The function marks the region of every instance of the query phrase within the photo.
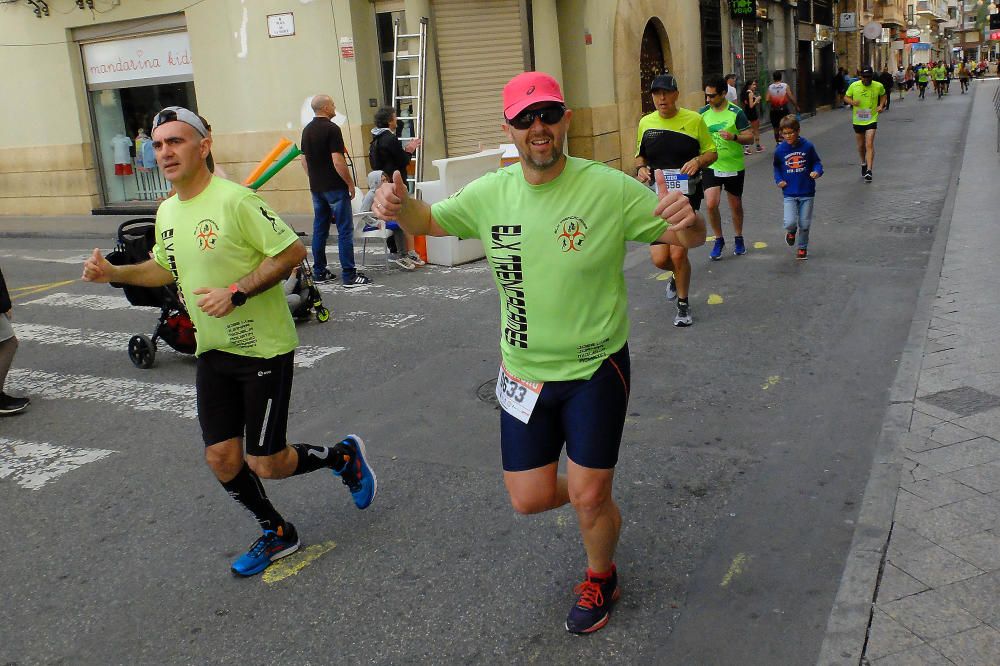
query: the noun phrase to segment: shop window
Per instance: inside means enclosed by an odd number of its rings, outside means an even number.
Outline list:
[[[723,77],[723,50],[721,12],[721,6],[718,0],[700,0],[700,11],[702,38],[702,70],[703,80]]]
[[[167,106],[182,106],[197,111],[193,82],[177,83],[90,91],[91,107],[106,203],[111,205],[156,201],[165,197],[170,188],[152,158],[152,147],[144,145],[150,137],[152,121],[157,112]]]

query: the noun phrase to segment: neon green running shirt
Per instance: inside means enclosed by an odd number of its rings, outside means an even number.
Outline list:
[[[860,106],[852,106],[852,124],[861,126],[876,123],[878,118],[878,108],[880,97],[886,94],[884,86],[879,81],[872,81],[870,85],[866,86],[859,80],[851,84],[845,94],[852,99],[860,102]],[[869,118],[863,117],[870,114]]]
[[[162,202],[157,212],[155,225],[157,242],[152,252],[158,265],[172,272],[196,329],[197,355],[212,349],[250,357],[269,358],[292,351],[299,343],[281,282],[248,300],[225,317],[217,318],[204,314],[196,304],[201,297],[192,293],[200,287],[225,288],[256,269],[265,258],[275,256],[299,240],[295,233],[280,219],[259,196],[239,185],[215,176],[206,189],[192,199],[182,201],[175,195]]]
[[[752,126],[742,110],[734,104],[730,103],[721,111],[715,109],[710,105],[703,106],[698,112],[703,118],[715,144],[715,148],[718,154],[718,159],[708,167],[718,172],[737,172],[745,170],[744,146],[733,140],[723,140],[718,133],[724,130],[736,135]]]
[[[627,295],[623,267],[627,239],[648,244],[661,236],[669,224],[652,214],[659,201],[649,188],[621,172],[600,163],[569,157],[562,173],[552,181],[536,187],[525,182],[520,162],[479,178],[449,198],[432,206],[432,219],[450,234],[482,240],[500,297],[501,353],[506,368],[519,378],[531,381],[558,381],[590,378],[606,357],[620,349],[627,340],[629,329]]]

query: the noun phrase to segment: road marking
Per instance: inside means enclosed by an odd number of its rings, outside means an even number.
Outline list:
[[[767,243],[765,242],[758,241],[753,244],[754,249],[764,249],[768,247]]]
[[[122,378],[115,378],[68,374],[57,374],[23,368],[13,368],[8,375],[8,381],[15,390],[36,397],[51,399],[76,399],[127,407],[140,411],[159,411],[186,418],[195,419],[197,412],[194,386],[163,383],[151,383]]]
[[[780,382],[780,376],[769,376],[766,381],[762,386],[762,390],[767,390],[772,387],[776,385]]]
[[[334,313],[333,320],[336,322],[355,322],[360,321],[374,326],[386,328],[404,328],[423,320],[425,316],[416,314],[386,313],[382,314],[363,311],[353,311],[344,313]]]
[[[82,254],[59,258],[33,256],[7,252],[0,252],[0,258],[5,258],[30,261],[56,263],[73,264],[79,265],[82,268],[83,263],[92,255],[88,254]]]
[[[106,310],[121,310],[136,307],[131,305],[123,295],[73,294],[62,292],[57,292],[34,300],[28,301],[21,305],[47,305],[59,307],[73,307],[89,309],[97,311]],[[158,311],[160,308],[141,306],[145,310]]]
[[[724,576],[720,584],[721,587],[726,587],[731,583],[733,579],[741,575],[745,572],[745,567],[749,560],[748,556],[744,553],[738,553],[734,558],[728,570]]]
[[[670,279],[675,274],[671,271],[667,271],[655,274],[655,279],[659,281],[665,281]]]
[[[711,242],[715,240],[717,236],[711,235],[710,236],[706,236],[706,242]]]
[[[46,442],[38,443],[0,437],[0,479],[11,477],[20,487],[32,490],[37,490],[62,475],[87,463],[99,460],[115,452],[110,450],[73,448],[58,446]]]
[[[709,305],[716,305],[721,304],[725,301],[721,295],[712,293],[708,296],[707,303]]]
[[[396,290],[387,288],[382,285],[365,285],[348,289],[328,283],[319,286],[323,294],[335,294],[339,297],[361,294],[391,298],[407,298],[420,297],[441,298],[458,301],[467,301],[476,296],[493,292],[495,288],[491,287],[481,288],[457,286],[436,286],[418,285],[404,291]]]
[[[68,280],[37,286],[27,291],[23,291],[11,297],[12,301],[31,295],[76,282],[73,278],[72,280]]]
[[[297,574],[320,557],[336,547],[336,542],[328,541],[323,543],[312,545],[290,556],[280,559],[265,570],[263,575],[264,582],[270,585]]]
[[[74,329],[50,325],[15,323],[15,331],[19,340],[46,345],[79,346],[116,352],[127,351],[129,341],[133,334],[121,332],[110,332],[87,329]],[[319,361],[326,357],[346,349],[345,347],[323,347],[303,345],[296,349],[295,358],[295,365],[304,368],[311,368]],[[159,343],[157,347],[157,352],[170,347],[164,343]]]

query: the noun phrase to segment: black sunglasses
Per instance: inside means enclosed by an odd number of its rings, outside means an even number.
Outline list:
[[[559,122],[564,116],[566,111],[566,107],[561,105],[555,105],[532,110],[525,110],[513,118],[509,119],[505,118],[506,122],[517,130],[527,130],[532,126],[536,118],[540,119],[545,125],[553,125]]]

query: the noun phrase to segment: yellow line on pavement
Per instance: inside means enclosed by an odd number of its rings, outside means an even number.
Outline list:
[[[23,297],[70,284],[75,282],[78,280],[72,279],[39,285],[35,285],[27,287],[16,288],[11,291],[17,291],[22,292],[11,297],[12,301]]]
[[[727,587],[734,578],[742,574],[745,570],[745,565],[747,564],[749,557],[744,553],[738,553],[734,558],[720,585],[722,587]]]
[[[328,541],[323,543],[310,546],[303,551],[282,559],[272,565],[263,573],[263,581],[268,584],[273,584],[297,574],[303,569],[320,557],[336,547],[336,542]]]

